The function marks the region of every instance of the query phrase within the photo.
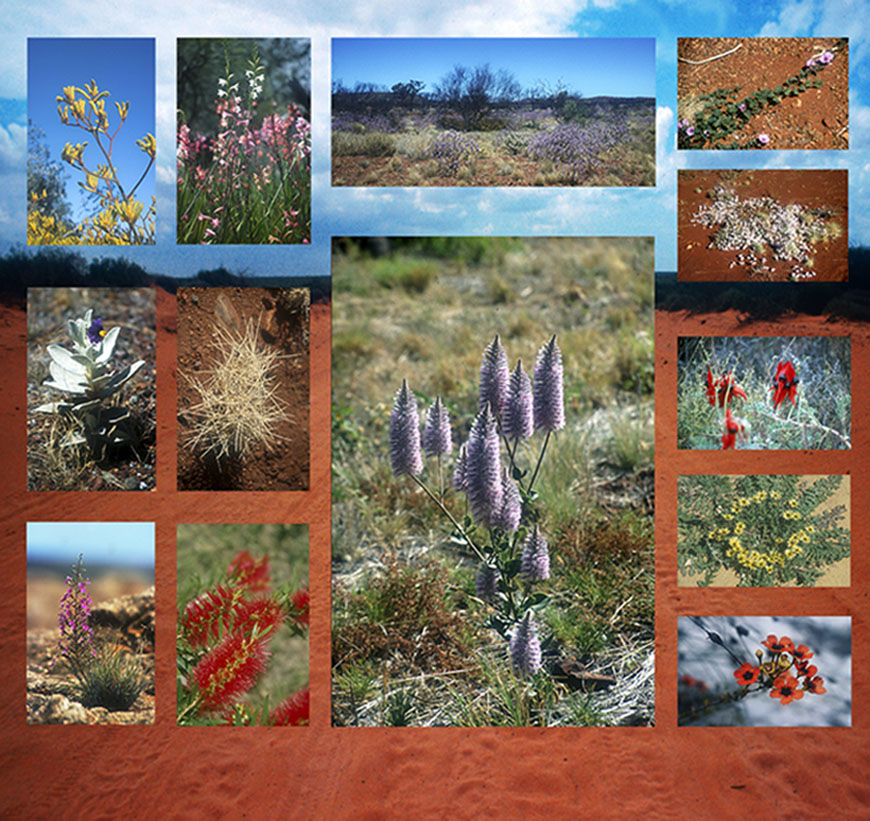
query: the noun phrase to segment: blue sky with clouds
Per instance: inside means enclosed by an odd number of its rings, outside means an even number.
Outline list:
[[[183,3],[154,0],[146,8],[103,1],[32,4],[19,0],[5,5],[5,34],[0,40],[0,250],[25,242],[26,88],[26,40],[27,36],[157,37],[158,243],[155,247],[124,249],[124,255],[153,271],[183,276],[221,265],[253,275],[328,275],[330,236],[360,234],[655,235],[657,270],[676,269],[676,171],[680,168],[848,168],[850,175],[850,243],[870,245],[870,210],[863,208],[870,184],[870,0],[777,0],[724,3],[720,0],[545,0],[533,7],[525,0],[471,0],[463,5],[446,5],[440,0],[322,0],[317,4],[280,0],[218,0]],[[656,37],[657,183],[655,189],[330,189],[329,114],[332,38],[384,37]],[[179,248],[174,247],[175,175],[175,36],[262,36],[267,33],[312,39],[313,234],[311,247],[247,247]],[[677,152],[675,148],[676,41],[679,36],[845,36],[850,38],[850,150],[837,152]],[[99,257],[109,252],[99,249],[85,254]]]
[[[83,554],[85,564],[153,568],[155,548],[155,524],[147,522],[28,522],[27,527],[27,550],[28,562],[75,562],[79,554]]]

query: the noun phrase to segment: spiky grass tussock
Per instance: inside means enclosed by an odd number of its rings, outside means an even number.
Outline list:
[[[248,321],[243,331],[231,330],[219,324],[215,326],[214,365],[200,380],[184,375],[199,394],[201,401],[186,410],[193,421],[193,429],[187,438],[187,444],[205,457],[211,455],[219,464],[227,460],[244,460],[260,444],[270,451],[278,443],[287,439],[276,432],[277,425],[290,417],[277,395],[278,383],[273,371],[277,362],[285,357],[276,351],[267,349],[259,344],[259,322]]]

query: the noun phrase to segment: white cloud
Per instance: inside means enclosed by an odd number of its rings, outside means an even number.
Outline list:
[[[15,123],[11,123],[5,126],[0,123],[0,167],[11,168],[19,171],[25,163],[26,153],[27,131],[26,126]]]
[[[793,2],[788,2],[781,8],[778,18],[764,24],[759,32],[759,36],[768,37],[775,37],[794,36],[799,33],[805,36],[811,32],[812,23],[817,17],[817,8],[813,0],[797,0]]]

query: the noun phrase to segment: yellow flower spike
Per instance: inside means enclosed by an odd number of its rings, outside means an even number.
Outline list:
[[[97,176],[89,172],[86,172],[86,182],[83,187],[88,190],[96,193],[99,181]]]
[[[62,91],[64,99],[70,104],[74,103],[77,90],[75,86],[71,85],[72,86],[63,87]]]
[[[73,114],[76,118],[80,120],[84,119],[85,115],[85,99],[77,99],[72,105]]]
[[[154,135],[149,132],[144,138],[136,141],[139,148],[153,159],[156,153],[156,141]]]

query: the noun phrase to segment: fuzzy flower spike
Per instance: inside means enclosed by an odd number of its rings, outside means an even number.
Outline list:
[[[534,372],[534,424],[536,429],[550,432],[562,429],[565,425],[564,402],[563,371],[561,352],[556,342],[555,333],[549,342],[541,348],[537,356]]]
[[[488,404],[477,416],[469,434],[466,455],[465,487],[474,521],[488,527],[493,517],[497,516],[502,506],[503,496],[502,476],[500,461],[500,445],[496,421]]]
[[[424,426],[422,443],[424,452],[428,456],[436,456],[449,454],[453,447],[449,416],[447,410],[443,405],[440,395],[428,410]]]
[[[540,641],[538,637],[538,629],[530,610],[528,611],[511,636],[509,645],[511,662],[515,670],[522,675],[532,675],[542,669],[541,650]]]
[[[419,424],[419,418],[416,398],[408,386],[407,380],[403,380],[402,386],[396,395],[390,417],[390,450],[391,466],[395,476],[420,474],[423,469]]]
[[[530,438],[534,430],[534,424],[531,383],[529,378],[523,369],[521,360],[518,360],[516,368],[511,372],[503,418],[503,433],[507,439],[524,440]]]
[[[488,404],[491,408],[493,413],[497,418],[501,418],[507,395],[510,372],[506,352],[497,333],[491,344],[485,349],[481,364],[479,394],[479,410],[483,410]]]

